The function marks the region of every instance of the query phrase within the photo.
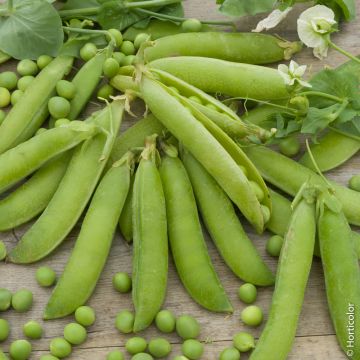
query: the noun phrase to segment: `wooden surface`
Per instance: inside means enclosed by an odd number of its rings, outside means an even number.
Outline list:
[[[131,248],[117,235],[113,243],[110,256],[95,292],[89,303],[96,310],[97,316],[96,324],[90,328],[88,341],[75,349],[70,359],[87,360],[96,360],[105,359],[108,351],[118,348],[122,349],[129,336],[120,335],[114,326],[114,320],[117,313],[124,309],[132,309],[131,295],[120,295],[113,290],[111,283],[112,275],[120,271],[131,272]],[[202,327],[201,340],[208,342],[203,359],[215,360],[223,348],[230,345],[232,336],[239,331],[249,331],[258,337],[262,328],[253,330],[245,327],[239,320],[239,315],[244,306],[237,298],[237,289],[241,283],[227,268],[219,257],[212,243],[208,241],[209,250],[216,269],[234,305],[235,313],[231,316],[210,313],[202,309],[191,300],[184,290],[171,262],[169,272],[169,282],[167,298],[164,307],[172,310],[178,315],[186,313],[191,314],[198,319]],[[318,259],[314,261],[293,351],[288,359],[295,360],[340,360],[345,358],[338,346],[328,314],[321,265]],[[41,321],[43,309],[52,290],[40,288],[35,281],[35,271],[41,265],[50,265],[60,275],[65,265],[79,229],[73,230],[69,239],[52,255],[40,263],[26,267],[0,263],[0,286],[15,291],[21,288],[31,289],[34,294],[34,305],[30,313],[20,314],[10,311],[0,315],[11,323],[11,336],[2,346],[6,351],[11,341],[22,338],[22,324],[31,319]],[[32,342],[34,350],[31,359],[37,359],[48,350],[50,339],[62,335],[64,325],[73,320],[71,316],[61,320],[43,322],[46,334],[42,340]],[[360,44],[358,40],[360,32],[360,22],[356,21],[344,26],[341,32],[333,37],[334,41],[355,54],[360,54]],[[325,65],[336,66],[347,59],[331,50],[327,59],[321,62],[313,57],[310,50],[306,49],[295,59],[301,64],[309,65],[309,74],[314,73]],[[194,17],[217,19],[222,17],[216,13],[215,0],[187,0],[185,4],[187,15]],[[360,155],[352,159],[345,165],[330,174],[331,178],[345,184],[351,175],[360,172]],[[264,251],[265,240],[270,235],[257,236],[248,226],[244,226],[272,269],[276,268],[276,260],[266,255]],[[277,29],[277,33],[295,40],[295,18],[301,9],[297,9],[287,21]],[[258,305],[268,313],[273,289],[259,289]],[[29,225],[12,232],[0,234],[9,248],[13,247],[17,240]],[[180,340],[176,335],[167,336],[174,348],[170,358],[180,353]],[[239,25],[240,30],[251,30],[257,22],[253,19],[243,19]],[[141,335],[149,339],[159,334],[153,326]],[[124,123],[124,128],[128,127],[135,120],[129,120]],[[0,69],[12,67],[11,63]],[[241,359],[247,359],[247,355],[242,355]],[[360,9],[360,0],[357,1]]]

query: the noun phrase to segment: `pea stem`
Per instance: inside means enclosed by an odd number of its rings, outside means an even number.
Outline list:
[[[347,57],[354,61],[358,63],[360,63],[360,60],[356,57],[350,53],[343,49],[338,46],[329,39],[328,42],[329,46],[331,46],[331,47]]]
[[[10,13],[13,9],[13,0],[8,0],[8,9]]]
[[[67,18],[83,16],[89,16],[96,15],[99,13],[100,9],[100,7],[93,7],[89,8],[77,9],[65,10],[61,10],[59,11],[59,15],[63,18]]]
[[[298,94],[298,95],[313,96],[317,96],[326,98],[341,103],[345,100],[336,96],[329,94],[317,91],[306,91]]]
[[[126,8],[130,9],[137,8],[146,8],[169,5],[179,3],[183,0],[149,0],[147,1],[131,2],[125,3]]]

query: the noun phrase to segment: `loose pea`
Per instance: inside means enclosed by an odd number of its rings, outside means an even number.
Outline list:
[[[80,50],[80,57],[86,62],[88,61],[96,55],[98,49],[97,48],[95,44],[91,43],[86,43]]]
[[[141,44],[142,44],[147,41],[150,40],[150,35],[146,33],[140,33],[135,37],[134,44],[135,48],[138,49],[140,48]]]
[[[255,193],[256,196],[260,203],[261,202],[262,202],[264,198],[264,193],[259,184],[253,181],[249,181],[250,184],[252,188]]]
[[[80,306],[75,312],[75,318],[78,323],[86,327],[90,326],[95,322],[96,318],[95,312],[91,307],[87,306]]]
[[[50,99],[48,103],[48,108],[51,115],[52,116],[56,119],[65,118],[69,115],[71,106],[69,101],[62,97],[57,96],[50,98]]]
[[[256,287],[252,284],[248,283],[245,283],[239,287],[238,294],[239,297],[242,302],[249,304],[254,303],[257,297],[257,291]]]
[[[9,309],[11,305],[11,303],[12,295],[10,291],[4,288],[0,288],[0,311],[5,311]]]
[[[36,131],[35,135],[38,135],[48,130],[45,128],[40,128]]]
[[[257,306],[253,305],[246,307],[241,313],[241,319],[246,325],[255,327],[260,325],[262,323],[263,319],[263,313],[261,308]]]
[[[126,343],[125,347],[128,352],[133,355],[136,354],[141,353],[145,351],[147,347],[147,343],[145,339],[140,337],[132,337],[134,338],[130,338]]]
[[[286,156],[291,157],[296,155],[300,152],[301,145],[297,137],[294,136],[290,136],[280,141],[279,146],[280,152]]]
[[[120,66],[117,60],[113,58],[109,58],[105,60],[103,67],[103,71],[104,75],[108,78],[111,78],[115,76],[118,72],[120,68]]]
[[[176,331],[179,336],[185,340],[190,339],[194,339],[198,337],[200,333],[200,326],[197,320],[191,316],[187,315],[181,315],[176,321]]]
[[[202,27],[202,24],[200,20],[196,19],[188,19],[183,22],[182,21],[181,27],[184,32],[197,32],[201,31]]]
[[[131,333],[133,330],[133,328],[135,317],[133,313],[127,310],[125,310],[121,312],[116,316],[115,324],[116,328],[121,332],[127,334],[127,333]]]
[[[183,343],[181,349],[182,349],[182,353],[191,360],[195,360],[200,359],[202,355],[204,350],[204,345],[200,342],[196,340],[192,339],[188,339]]]
[[[64,339],[62,338],[55,338],[51,340],[50,345],[50,351],[52,355],[57,357],[61,359],[66,357],[70,355],[72,351],[72,347],[70,343]]]
[[[125,358],[122,352],[118,350],[115,350],[111,351],[111,352],[107,354],[106,360],[124,360]]]
[[[176,318],[174,314],[171,311],[167,310],[161,310],[157,315],[155,319],[155,322],[156,326],[161,332],[166,333],[170,333],[174,331],[175,330],[176,322]]]
[[[5,259],[7,255],[7,251],[5,243],[2,241],[0,241],[0,261],[4,260]]]
[[[43,266],[39,268],[38,268],[36,272],[36,279],[39,285],[43,287],[49,287],[53,285],[55,283],[56,279],[56,275],[55,271],[51,268],[47,266]]]
[[[17,103],[24,93],[24,92],[20,90],[16,90],[12,92],[11,97],[11,103],[13,106]]]
[[[7,90],[12,90],[16,88],[17,84],[18,78],[15,72],[7,71],[0,73],[0,87],[3,87],[9,89]]]
[[[171,351],[171,345],[166,339],[160,338],[154,338],[156,339],[152,339],[149,343],[149,350],[150,354],[154,356],[156,358],[162,358],[167,356]]]
[[[8,321],[4,319],[0,319],[0,342],[4,341],[8,338],[10,331],[10,327]]]
[[[119,47],[121,46],[123,42],[123,38],[122,34],[119,30],[115,29],[110,29],[107,31],[111,34],[115,41],[117,47]]]
[[[284,238],[278,235],[274,235],[269,238],[266,244],[266,251],[272,256],[277,257],[279,256],[284,242]]]
[[[19,79],[17,85],[19,90],[25,91],[33,81],[35,78],[34,76],[28,75],[26,76],[24,76]]]
[[[190,100],[197,103],[202,104],[202,102],[200,98],[196,96],[190,96],[189,99]]]
[[[130,359],[133,360],[153,360],[153,357],[150,355],[146,353],[140,353],[135,355]]]
[[[133,65],[135,62],[137,58],[135,55],[128,55],[128,57],[127,55],[123,61],[123,64],[121,65],[126,66]]]
[[[52,355],[46,354],[48,355],[44,355],[40,357],[40,360],[58,360],[58,358]]]
[[[237,349],[241,352],[245,352],[249,351],[254,348],[255,348],[255,341],[254,337],[250,334],[245,332],[238,332],[233,338],[233,343],[236,349]]]
[[[131,291],[132,285],[132,280],[130,276],[126,273],[124,272],[120,272],[116,274],[115,274],[112,281],[114,289],[121,293],[127,293]]]
[[[10,104],[11,100],[11,95],[8,89],[4,87],[0,87],[0,108],[6,107]]]
[[[121,46],[120,48],[121,52],[125,54],[126,55],[134,55],[136,51],[134,44],[130,41],[124,41]]]
[[[349,187],[354,190],[360,192],[360,174],[352,176],[350,180],[349,181]]]
[[[38,68],[37,64],[33,61],[29,59],[26,59],[22,60],[18,63],[17,68],[18,73],[22,76],[31,75],[35,75],[37,74],[39,69]]]
[[[6,115],[5,111],[4,111],[0,109],[0,126],[4,120],[6,116]]]
[[[30,291],[25,289],[22,289],[18,291],[12,296],[12,306],[16,312],[25,312],[29,310],[32,306],[33,302],[33,295]]]
[[[239,360],[240,358],[240,353],[237,349],[233,347],[230,347],[223,350],[220,355],[219,360]]]
[[[69,100],[73,99],[76,93],[76,89],[75,85],[71,82],[66,80],[59,80],[56,85],[56,89],[57,93],[59,96]]]
[[[70,323],[65,326],[64,331],[64,337],[70,344],[75,345],[79,345],[85,342],[87,337],[87,332],[85,328],[81,325],[77,323]]]
[[[123,62],[126,57],[126,55],[120,52],[114,52],[112,56],[113,56],[113,57],[119,64],[121,67],[123,64]]]
[[[99,90],[98,89],[97,97],[102,99],[106,99],[109,100],[111,96],[113,96],[115,91],[113,87],[111,85],[107,84],[101,86]]]
[[[51,56],[45,55],[41,55],[37,60],[37,65],[40,70],[41,70],[47,66],[53,59]]]
[[[43,331],[42,326],[37,322],[32,320],[32,321],[27,322],[23,327],[23,332],[25,336],[31,339],[39,339],[42,337]]]
[[[11,343],[10,347],[9,352],[12,359],[17,360],[25,360],[29,359],[31,353],[32,347],[30,343],[26,340],[17,340]]]
[[[71,121],[70,120],[65,118],[61,118],[61,119],[56,120],[54,124],[54,126],[55,128],[68,125]]]

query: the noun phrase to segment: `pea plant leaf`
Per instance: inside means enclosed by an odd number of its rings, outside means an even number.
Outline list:
[[[260,13],[269,12],[273,10],[277,2],[276,0],[225,0],[221,2],[219,10],[222,14],[232,17],[240,17],[248,15],[254,15]]]
[[[54,7],[47,0],[15,0],[13,9],[8,13],[5,7],[2,7],[0,13],[0,49],[17,59],[22,59],[29,58],[34,59],[44,54],[52,56],[56,56],[62,46],[64,34],[63,33],[61,19]]]
[[[98,1],[96,0],[68,0],[61,9],[62,10],[71,10],[78,9],[95,7],[99,7],[100,5]]]

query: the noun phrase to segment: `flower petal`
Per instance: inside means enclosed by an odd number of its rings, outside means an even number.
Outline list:
[[[334,21],[335,17],[333,10],[323,5],[316,5],[307,9],[303,12],[300,14],[299,19],[309,22],[314,18],[318,17],[319,18],[323,18],[329,21],[330,20]]]
[[[321,60],[322,59],[326,57],[327,57],[328,49],[328,44],[325,40],[322,44],[316,47],[315,46],[313,52],[314,56],[315,56]]]
[[[300,39],[306,46],[311,47],[315,47],[319,46],[323,43],[324,39],[323,40],[323,35],[315,32],[314,31],[311,25],[311,23],[298,19],[297,22],[297,27],[298,35]]]
[[[300,85],[304,87],[308,87],[311,88],[312,86],[311,84],[303,80],[299,79],[297,80]]]
[[[259,22],[254,30],[251,31],[255,32],[260,32],[262,31],[271,29],[277,26],[288,14],[292,9],[292,7],[290,7],[282,11],[278,9],[277,9],[273,11],[265,18]]]
[[[296,70],[294,72],[294,76],[300,78],[305,74],[307,67],[306,65],[300,65],[302,66],[298,66]]]

